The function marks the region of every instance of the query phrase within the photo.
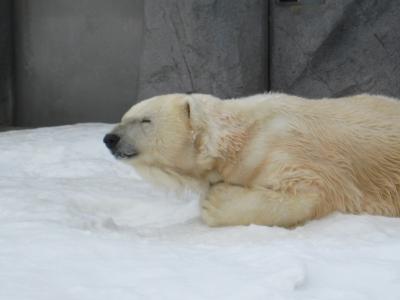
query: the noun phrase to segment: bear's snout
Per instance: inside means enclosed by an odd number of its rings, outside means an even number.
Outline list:
[[[110,133],[112,134],[106,134],[103,140],[103,141],[107,147],[108,148],[111,150],[113,150],[116,146],[118,143],[120,139],[120,136]]]

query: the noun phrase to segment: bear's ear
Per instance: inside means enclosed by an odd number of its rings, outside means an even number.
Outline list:
[[[199,152],[199,158],[204,164],[211,163],[216,158],[230,159],[234,157],[236,152],[241,148],[246,138],[246,126],[235,113],[218,98],[210,95],[194,94],[189,96],[187,111],[192,132],[192,139],[194,146]]]
[[[221,100],[218,98],[210,95],[202,94],[192,94],[188,95],[188,99],[186,107],[186,112],[191,124],[193,129],[201,129],[208,126],[213,119],[210,119],[213,114],[215,118],[216,110],[220,104]]]
[[[229,159],[234,160],[239,151],[248,140],[251,126],[236,113],[232,109],[231,105],[225,105],[224,101],[210,95],[195,94],[188,96],[188,105],[186,109],[192,131],[192,140],[195,147],[199,152],[199,158],[203,163],[211,165],[215,158]]]
[[[210,95],[202,94],[192,94],[187,96],[186,111],[192,131],[192,140],[196,149],[197,149],[201,152],[211,152],[211,144],[216,138],[215,134],[217,133],[219,114],[221,104],[221,100],[218,98]]]

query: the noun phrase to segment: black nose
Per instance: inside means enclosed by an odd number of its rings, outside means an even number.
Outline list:
[[[118,135],[114,134],[106,134],[103,140],[104,143],[106,144],[107,148],[112,149],[116,146],[120,139],[120,137]]]

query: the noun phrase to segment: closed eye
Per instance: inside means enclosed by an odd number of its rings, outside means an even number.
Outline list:
[[[145,118],[141,120],[141,123],[151,123],[151,120],[147,118]]]

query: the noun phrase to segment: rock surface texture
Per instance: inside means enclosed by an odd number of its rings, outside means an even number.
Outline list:
[[[275,1],[271,1],[271,12],[273,23],[271,30],[271,64],[270,77],[272,90],[282,91],[308,97],[340,96],[365,92],[382,94],[400,97],[400,1],[392,0],[377,1],[373,0],[328,0],[310,1],[304,0],[302,5],[278,5]]]
[[[265,91],[265,61],[266,53],[264,37],[266,31],[264,25],[265,16],[264,1],[256,0],[233,1],[229,0],[166,0],[149,0],[145,2],[144,15],[144,33],[140,72],[140,79],[138,93],[138,99],[142,99],[163,93],[191,91],[215,94],[221,97],[233,97]]]

